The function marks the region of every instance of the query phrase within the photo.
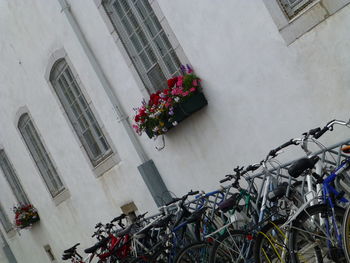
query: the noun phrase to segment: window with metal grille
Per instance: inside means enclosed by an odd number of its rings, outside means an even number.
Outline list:
[[[32,121],[27,113],[24,113],[20,118],[18,123],[18,127],[25,142],[29,151],[32,156],[37,167],[40,173],[52,196],[54,197],[64,190],[64,186],[42,142],[34,126]]]
[[[0,150],[0,166],[2,171],[12,190],[18,202],[23,205],[25,204],[29,204],[30,203],[24,191],[15,171],[6,154],[4,150]]]
[[[149,92],[160,90],[166,87],[166,79],[170,78],[175,75],[179,74],[180,62],[168,38],[154,12],[148,0],[105,0],[104,7],[109,15],[112,22],[125,48],[131,59],[143,82]]]
[[[289,18],[293,18],[294,17],[306,7],[313,2],[315,2],[315,0],[278,0],[283,8],[286,14]]]
[[[63,59],[55,63],[50,75],[50,80],[59,99],[71,123],[90,159],[93,165],[96,166],[102,161],[112,154],[112,150],[105,137],[99,125],[76,80],[71,70],[65,60]]]
[[[6,214],[1,205],[0,203],[0,221],[5,231],[8,232],[13,229],[12,225]]]

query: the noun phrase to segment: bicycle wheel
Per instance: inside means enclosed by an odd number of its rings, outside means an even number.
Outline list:
[[[350,261],[350,206],[348,206],[348,208],[346,210],[343,221],[343,228],[342,233],[344,248],[344,253],[349,263]]]
[[[301,213],[298,216],[292,223],[290,234],[289,245],[292,262],[299,263],[314,263],[327,262],[346,263],[344,251],[342,248],[342,241],[340,236],[336,234],[338,232],[340,235],[342,221],[345,211],[346,210],[340,207],[335,207],[334,210],[335,217],[333,217],[332,209],[324,204],[319,204],[307,208]]]
[[[210,243],[202,241],[203,242],[200,242],[194,243],[182,249],[177,256],[175,260],[175,263],[185,263],[190,262],[197,263],[208,262],[209,260],[210,250],[212,246]]]
[[[260,230],[255,239],[254,249],[254,253],[255,263],[286,263],[290,262],[290,256],[288,246],[288,233],[284,230],[279,227],[287,220],[285,218],[269,222]]]
[[[210,258],[209,262],[216,263],[226,263],[230,262],[235,263],[241,263],[246,262],[246,260],[250,258],[250,250],[252,247],[252,241],[249,237],[244,231],[236,230],[227,230],[224,234],[217,239],[215,241],[211,250]]]

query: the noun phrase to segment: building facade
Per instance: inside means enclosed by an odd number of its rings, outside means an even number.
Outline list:
[[[218,181],[235,166],[248,164],[261,160],[270,149],[311,128],[325,124],[330,118],[348,119],[350,73],[350,8],[348,0],[267,0],[242,1],[182,0],[94,0],[30,0],[1,0],[0,5],[0,206],[0,229],[8,246],[18,262],[61,262],[60,256],[64,249],[78,242],[85,248],[95,242],[90,237],[96,222],[106,222],[130,207],[140,212],[157,212],[157,206],[172,193],[180,196],[191,189],[213,190],[219,186]],[[156,148],[163,147],[162,139],[150,140],[145,134],[139,137],[132,130],[133,109],[153,92],[164,88],[167,79],[179,74],[179,64],[190,64],[202,81],[203,90],[209,105],[191,116],[165,135],[165,147],[160,152]],[[11,208],[18,203],[32,203],[38,210],[41,220],[30,229],[17,232],[12,226],[14,215]],[[346,136],[345,132],[324,138],[330,143]],[[0,248],[0,260],[7,258]]]

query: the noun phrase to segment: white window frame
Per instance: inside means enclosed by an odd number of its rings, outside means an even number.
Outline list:
[[[287,45],[291,44],[300,37],[309,31],[314,27],[350,3],[350,0],[315,0],[309,4],[294,16],[291,18],[286,14],[282,6],[280,0],[263,0],[264,3],[276,25],[281,35],[285,41]]]
[[[100,177],[115,166],[120,162],[120,158],[115,147],[111,138],[99,115],[97,110],[94,106],[93,102],[80,78],[78,73],[64,48],[60,48],[51,54],[48,60],[48,63],[45,72],[45,78],[50,89],[54,97],[57,102],[62,113],[77,142],[78,143],[83,155],[96,178],[97,177]],[[81,91],[97,121],[100,125],[102,132],[106,138],[108,143],[112,150],[112,154],[111,154],[97,165],[95,167],[92,163],[87,153],[70,120],[50,80],[51,71],[57,61],[62,60],[60,59],[64,59],[72,72],[75,79]]]
[[[109,16],[103,5],[104,0],[94,0],[95,3],[106,25],[108,30],[123,56],[137,83],[143,97],[148,98],[152,89],[148,90],[144,82],[141,78],[139,73],[136,68],[134,61],[132,61],[126,49]],[[157,1],[151,0],[142,0],[149,2],[153,11],[161,25],[169,41],[179,60],[183,64],[189,64],[189,61],[184,52],[169,24],[167,20],[161,10],[159,5]],[[166,75],[165,77],[168,78],[172,76]]]
[[[61,59],[56,62],[51,71],[50,78],[51,83],[72,125],[84,148],[93,166],[95,167],[109,157],[113,152],[98,122],[76,80],[73,73],[65,59]],[[84,137],[84,132],[88,132],[91,136],[90,140],[93,140],[93,144]],[[81,112],[77,118],[71,105],[76,105],[76,109]],[[99,153],[94,153],[92,150],[95,144]],[[63,89],[71,93],[69,96]],[[69,99],[74,102],[69,102]],[[84,129],[83,125],[87,126]]]
[[[13,226],[1,204],[0,205],[0,221],[6,233],[10,233],[13,229]]]
[[[9,159],[4,149],[0,149],[0,170],[1,170],[11,189],[19,204],[23,205],[28,204],[30,204],[30,202],[27,195],[24,190],[22,185],[12,164]]]
[[[149,92],[153,93],[166,87],[166,80],[176,75],[180,74],[180,67],[181,63],[176,54],[163,28],[148,1],[140,0],[133,1],[129,0],[104,0],[103,5],[109,15],[112,22],[115,26],[116,30],[120,37],[121,41],[134,64],[136,69]],[[149,75],[152,71],[160,73],[159,78],[153,78]],[[121,21],[122,19],[128,22],[129,33]],[[120,1],[124,1],[128,6],[128,11],[126,11]],[[163,48],[158,48],[156,38],[162,44]],[[122,10],[123,15],[121,17],[116,10]],[[168,57],[170,68],[167,65],[165,57]],[[141,5],[141,9],[137,8],[137,4]],[[131,35],[134,37],[134,41],[131,40]],[[118,3],[118,8],[113,7]],[[142,39],[147,42],[142,44]],[[146,20],[150,21],[146,26]],[[139,37],[142,32],[143,37]],[[134,26],[132,21],[137,24]],[[154,61],[152,63],[152,56]],[[130,19],[131,16],[134,20]],[[147,61],[146,63],[141,61]]]
[[[35,125],[31,116],[26,112],[21,115],[18,121],[17,125],[18,129],[27,148],[43,180],[52,197],[55,198],[61,195],[66,189],[63,182],[58,173],[56,166],[55,166],[51,157],[48,152],[40,135]],[[36,144],[30,145],[28,144],[30,139],[28,132],[24,133],[24,129],[28,127],[29,130],[34,133],[31,142]],[[39,157],[37,149],[40,149],[44,156]],[[38,165],[42,161],[43,165]],[[45,169],[48,168],[48,170]]]

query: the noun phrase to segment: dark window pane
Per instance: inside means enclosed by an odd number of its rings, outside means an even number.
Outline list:
[[[116,0],[113,4],[114,9],[118,14],[120,17],[123,17],[125,13],[124,12],[124,11],[120,5],[121,4],[117,1]]]
[[[100,140],[103,146],[105,151],[107,151],[109,148],[109,146],[105,139],[102,137],[101,136]]]
[[[151,64],[148,57],[145,52],[144,50],[143,52],[141,52],[139,56],[140,56],[141,61],[145,69],[148,70],[151,66]]]
[[[137,52],[138,53],[142,50],[142,46],[139,40],[137,35],[134,33],[130,38],[131,41],[133,45]]]
[[[160,31],[158,30],[157,30],[153,23],[152,19],[150,17],[145,20],[145,24],[151,36],[153,37]]]
[[[166,85],[166,81],[165,77],[158,64],[157,64],[148,72],[148,76],[154,89],[156,90],[160,90],[164,89]]]
[[[147,48],[146,47],[146,51],[151,62],[153,63],[157,62],[157,59],[155,54],[150,46]]]
[[[124,17],[121,21],[124,26],[125,29],[128,35],[130,35],[133,31],[133,29],[127,17]]]
[[[158,50],[163,57],[166,54],[167,50],[167,48],[165,46],[162,38],[161,35],[158,35],[155,39],[155,43]]]
[[[97,158],[101,153],[101,152],[96,141],[95,140],[90,130],[87,130],[83,135],[87,142],[88,142],[88,146],[90,150],[95,158],[93,159],[97,159]]]
[[[148,13],[143,4],[144,1],[137,1],[135,4],[138,11],[142,19],[145,19],[148,15]]]

